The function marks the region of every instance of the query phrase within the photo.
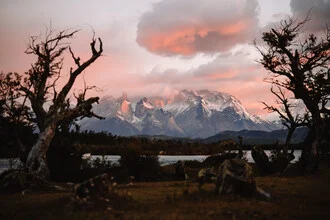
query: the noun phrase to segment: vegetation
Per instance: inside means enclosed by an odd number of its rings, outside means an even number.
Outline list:
[[[308,119],[309,121],[309,116],[308,112],[305,112],[302,116],[298,113],[295,114],[291,109],[296,106],[294,104],[290,102],[290,98],[286,97],[286,96],[285,92],[280,88],[282,87],[277,86],[277,90],[276,92],[272,86],[271,90],[272,94],[274,94],[277,98],[277,102],[275,102],[281,106],[279,107],[269,106],[267,103],[263,102],[264,106],[265,104],[265,109],[266,109],[271,112],[275,112],[279,115],[283,125],[287,128],[288,131],[286,139],[284,145],[286,146],[284,150],[284,154],[287,154],[288,146],[290,145],[293,134],[298,127],[304,127],[304,126],[308,127],[309,126]]]
[[[327,104],[330,98],[329,68],[330,62],[330,30],[328,26],[325,27],[324,36],[320,37],[312,33],[304,38],[302,29],[304,25],[310,19],[306,18],[305,20],[299,21],[292,19],[284,20],[269,31],[264,32],[262,38],[264,44],[256,46],[262,57],[259,62],[263,65],[265,69],[269,70],[270,74],[267,81],[277,86],[293,93],[294,98],[302,100],[306,107],[310,115],[309,126],[311,128],[309,136],[306,141],[303,153],[303,158],[306,164],[306,171],[317,171],[319,156],[322,150],[329,151],[329,124],[330,111]],[[295,121],[289,120],[291,125]],[[285,99],[281,102],[284,104]],[[284,113],[288,114],[289,110]]]
[[[150,155],[142,155],[136,147],[129,146],[129,147],[123,150],[121,154],[121,157],[119,161],[121,167],[126,173],[127,176],[132,176],[137,180],[141,181],[142,180],[153,180],[153,181],[162,179],[161,178],[161,168],[158,160],[158,156],[149,154]]]
[[[22,75],[10,73],[0,76],[5,80],[1,80],[0,92],[1,112],[2,117],[7,117],[11,120],[34,123],[38,128],[39,132],[37,140],[29,151],[26,162],[26,166],[30,172],[35,174],[43,178],[48,178],[49,172],[46,156],[50,144],[58,129],[63,131],[68,129],[73,121],[79,117],[100,117],[91,112],[92,104],[97,102],[99,98],[97,97],[86,98],[86,91],[94,87],[85,87],[81,93],[75,94],[76,102],[74,107],[68,95],[75,82],[76,78],[89,66],[100,57],[103,51],[101,39],[99,37],[99,49],[95,49],[96,39],[92,39],[91,45],[92,56],[86,61],[81,63],[80,58],[75,56],[69,45],[69,40],[78,32],[68,30],[56,32],[50,27],[46,32],[43,40],[38,36],[32,36],[29,44],[25,53],[36,56],[37,59],[35,63],[31,65],[31,69],[26,72]],[[65,51],[70,51],[72,57],[77,67],[70,69],[69,78],[62,88],[59,91],[57,81],[63,76],[63,55]]]
[[[248,218],[255,219],[299,219],[304,218],[321,219],[330,217],[329,207],[330,203],[329,197],[330,193],[329,183],[330,179],[329,173],[329,169],[322,166],[316,176],[284,177],[275,176],[259,177],[255,177],[257,184],[272,195],[272,199],[267,201],[261,200],[257,198],[248,199],[231,195],[214,195],[214,183],[204,184],[200,192],[198,188],[198,183],[187,183],[182,181],[160,182],[142,182],[127,186],[123,185],[118,185],[118,191],[123,194],[129,194],[131,199],[126,201],[118,200],[113,204],[111,210],[105,210],[102,206],[91,208],[86,207],[82,209],[70,206],[70,203],[72,194],[71,190],[63,191],[36,191],[12,194],[0,194],[0,200],[5,202],[1,205],[0,214],[2,219],[14,218],[17,219],[26,219],[28,215],[30,218],[37,219],[45,218],[50,219],[68,218],[73,219],[101,219],[106,218],[110,219],[120,217],[126,219],[228,219],[239,218],[244,219]],[[194,177],[191,173],[192,180]]]

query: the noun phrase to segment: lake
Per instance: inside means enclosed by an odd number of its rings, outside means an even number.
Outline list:
[[[201,162],[203,162],[206,158],[210,156],[211,155],[158,155],[159,161],[161,166],[163,166],[173,164],[180,160],[183,161],[195,160]],[[118,164],[120,157],[119,155],[106,155],[104,156],[107,161],[109,161],[114,164]],[[245,157],[249,163],[254,163],[254,161],[251,154],[251,150],[245,150],[247,151],[243,151]],[[294,153],[295,159],[291,162],[294,163],[298,160],[301,155],[301,150],[295,150]],[[91,159],[94,160],[97,158],[102,158],[102,156],[100,155],[91,155]],[[265,150],[265,153],[269,156],[272,152],[269,150]]]
[[[195,160],[201,162],[202,162],[210,155],[159,155],[159,161],[161,166],[163,166],[173,164],[180,160],[183,161]],[[19,166],[19,163],[15,162],[19,159],[11,159],[3,158],[5,159],[0,159],[0,173],[11,167],[15,167]],[[118,164],[119,162],[120,156],[118,155],[104,155],[105,159],[113,164]],[[245,157],[249,163],[254,163],[250,150],[246,150],[248,151],[243,151]],[[301,154],[301,150],[295,150],[294,153],[295,159],[291,162],[294,163],[300,158]],[[96,158],[100,158],[101,160],[102,156],[100,155],[92,155],[86,154],[82,157],[87,158],[91,157],[91,160],[95,160]],[[265,150],[266,155],[270,155],[271,152],[269,150]]]

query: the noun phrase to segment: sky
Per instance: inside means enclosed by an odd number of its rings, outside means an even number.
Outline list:
[[[326,23],[330,24],[330,0],[210,0],[63,0],[0,0],[0,71],[24,73],[37,58],[24,53],[29,41],[29,36],[42,36],[50,26],[57,31],[67,29],[74,30],[79,29],[71,43],[72,50],[83,60],[88,59],[91,53],[89,44],[95,30],[95,36],[102,38],[104,49],[103,55],[83,73],[88,85],[96,85],[100,89],[91,93],[99,96],[110,95],[117,97],[127,91],[128,97],[143,96],[166,96],[182,89],[196,90],[206,89],[229,93],[238,98],[251,113],[260,115],[265,114],[261,101],[273,102],[274,98],[269,91],[271,85],[263,81],[268,73],[256,62],[258,54],[252,44],[253,40],[260,38],[262,31],[284,18],[291,16],[302,19],[311,8],[311,20],[306,26],[306,31],[321,32]],[[67,73],[74,64],[68,53],[64,60]],[[83,79],[81,75],[74,89],[81,89]],[[63,82],[67,80],[64,73]]]

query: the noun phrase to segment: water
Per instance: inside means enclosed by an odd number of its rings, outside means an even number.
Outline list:
[[[199,162],[203,162],[206,158],[210,156],[211,155],[158,155],[159,161],[161,166],[163,166],[173,164],[177,162],[178,161],[186,161],[195,160]],[[107,161],[111,161],[112,164],[118,164],[119,162],[120,156],[118,155],[106,155],[104,156]],[[250,150],[246,150],[248,151],[243,151],[244,155],[248,162],[249,163],[254,163]],[[301,155],[301,150],[295,150],[294,153],[295,159],[291,162],[293,163],[297,162],[299,158]],[[91,155],[91,160],[95,160],[97,158],[102,158],[102,156],[98,155]],[[265,150],[265,153],[269,156],[272,152],[269,150]]]
[[[201,162],[202,162],[210,155],[160,155],[158,156],[161,167],[162,166],[173,164],[179,161],[186,161],[195,160]],[[17,167],[17,163],[13,164],[12,165],[13,159],[0,159],[0,173],[1,173],[12,166]],[[108,161],[109,161],[113,164],[119,164],[120,155],[105,155],[104,158]],[[243,151],[245,157],[249,163],[254,163],[251,153],[250,149],[249,151]],[[86,154],[82,157],[86,159],[89,158],[92,160],[94,160],[98,158],[102,159],[102,155],[94,155]],[[291,162],[294,163],[298,160],[301,155],[301,150],[295,150],[294,153],[295,159]],[[265,153],[269,156],[271,152],[269,150],[265,150]]]

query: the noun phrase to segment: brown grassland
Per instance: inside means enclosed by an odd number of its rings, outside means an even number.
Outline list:
[[[0,219],[113,219],[117,218],[122,219],[293,219],[330,219],[330,168],[326,166],[321,166],[318,174],[295,177],[284,177],[278,176],[256,177],[257,184],[272,195],[272,200],[264,200],[256,198],[247,198],[231,195],[217,195],[213,194],[214,184],[210,183],[204,185],[201,191],[198,190],[196,182],[177,181],[157,182],[145,182],[135,183],[131,186],[119,186],[119,190],[128,195],[124,200],[110,202],[113,210],[105,210],[99,207],[86,208],[82,209],[70,206],[70,198],[73,193],[69,190],[60,192],[53,190],[43,190],[31,191],[24,193],[6,194],[0,194]]]

